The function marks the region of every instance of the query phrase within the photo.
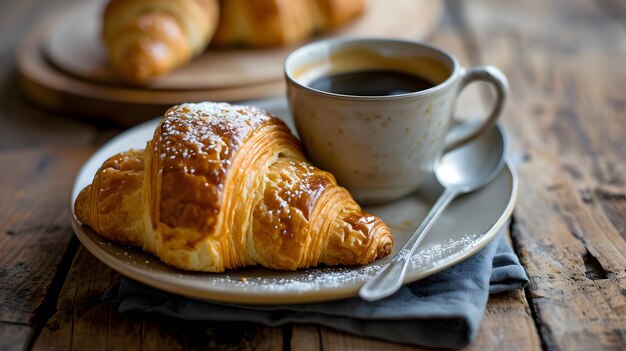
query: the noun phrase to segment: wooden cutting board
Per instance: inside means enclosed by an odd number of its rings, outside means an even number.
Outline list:
[[[237,101],[282,94],[285,90],[285,83],[281,80],[238,87],[194,90],[169,90],[147,89],[108,85],[81,79],[54,68],[41,53],[41,42],[49,26],[44,25],[29,34],[22,42],[17,52],[18,82],[21,89],[32,102],[46,109],[63,112],[62,116],[113,124],[128,127],[163,114],[168,107],[182,102],[215,101]]]
[[[90,120],[99,119],[124,125],[132,125],[160,114],[168,107],[176,103],[212,100],[217,101],[239,101],[284,94],[285,88],[282,69],[284,59],[296,46],[267,49],[217,49],[209,47],[203,54],[188,64],[142,88],[128,86],[118,80],[116,74],[107,64],[104,48],[99,38],[100,15],[104,1],[90,1],[74,5],[50,16],[31,31],[23,40],[17,51],[17,63],[21,88],[32,101],[46,108],[66,112],[71,115]],[[339,30],[315,37],[311,41],[332,37],[387,37],[417,39],[425,37],[437,26],[442,10],[441,2],[434,0],[393,0],[393,8],[387,0],[369,0],[369,9],[363,17]]]
[[[300,43],[295,45],[264,49],[218,49],[210,47],[201,55],[188,64],[165,76],[157,79],[150,85],[150,89],[212,89],[263,83],[283,78],[283,61],[292,50],[305,43]],[[58,19],[49,34],[44,39],[44,54],[57,67],[65,72],[90,81],[110,84],[123,85],[107,62],[105,47],[100,39],[101,17],[105,1],[88,1],[76,5],[63,13]],[[332,37],[391,37],[407,39],[415,39],[425,36],[437,24],[441,8],[441,2],[433,0],[368,0],[368,9],[361,18],[337,30],[314,37],[311,41]]]

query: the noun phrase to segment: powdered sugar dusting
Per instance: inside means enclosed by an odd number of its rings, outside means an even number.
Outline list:
[[[173,227],[189,227],[205,233],[211,232],[216,221],[209,219],[219,212],[222,201],[222,194],[229,170],[237,152],[248,139],[258,130],[271,123],[281,123],[266,112],[258,108],[220,103],[204,102],[202,103],[188,103],[172,107],[166,113],[152,143],[154,154],[160,158],[162,173],[162,184],[160,214],[161,221]],[[201,192],[193,190],[203,188]],[[188,242],[192,246],[195,242]]]
[[[259,227],[255,227],[255,235],[266,236],[266,240],[275,241],[276,247],[281,247],[280,242],[286,237],[292,238],[299,233],[293,232],[303,220],[308,220],[311,212],[318,199],[332,182],[325,172],[319,171],[305,161],[287,158],[283,158],[271,165],[268,170],[264,192],[264,200],[257,204],[254,211],[255,220]],[[300,247],[294,250],[305,250],[306,248]]]
[[[131,264],[150,271],[167,271],[181,279],[206,282],[207,286],[220,286],[260,292],[285,292],[300,293],[330,289],[358,283],[363,283],[368,280],[385,266],[389,259],[379,260],[371,264],[359,267],[315,267],[294,272],[278,271],[262,268],[253,267],[230,271],[220,274],[189,272],[173,269],[160,262],[152,256],[136,248],[126,247],[121,247],[101,241],[100,246],[107,245],[106,249],[119,258]],[[458,255],[464,254],[468,248],[475,246],[483,234],[468,234],[460,238],[446,240],[426,247],[420,250],[411,258],[409,272],[423,271],[440,266],[446,262],[454,259]],[[400,251],[399,256],[406,256],[409,251]]]
[[[205,102],[196,104],[188,103],[172,107],[166,112],[161,129],[161,156],[162,160],[183,158],[187,159],[211,155],[219,156],[217,160],[209,159],[209,162],[213,161],[221,164],[219,170],[224,171],[228,168],[229,161],[239,147],[252,132],[272,119],[265,111],[253,107],[218,103]]]
[[[467,234],[459,238],[451,238],[445,241],[434,244],[429,246],[423,250],[418,252],[411,257],[409,266],[411,270],[424,270],[441,264],[443,260],[450,260],[456,254],[463,254],[464,252],[463,248],[474,246],[482,236],[482,234],[473,233],[475,234]],[[406,257],[408,254],[408,250],[402,250],[398,255]]]
[[[348,285],[365,282],[382,269],[390,260],[384,259],[368,265],[359,267],[318,267],[292,272],[275,271],[262,268],[250,268],[231,271],[221,274],[210,274],[177,272],[180,278],[199,280],[205,280],[210,285],[235,287],[239,289],[254,291],[302,293],[343,287]],[[426,247],[418,252],[411,258],[409,271],[424,271],[441,265],[453,259],[458,255],[464,254],[468,247],[473,247],[482,236],[481,234],[468,234],[459,239],[451,239]],[[400,255],[405,255],[409,252],[400,252]]]

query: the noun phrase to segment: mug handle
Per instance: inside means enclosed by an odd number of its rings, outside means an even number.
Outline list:
[[[496,94],[496,99],[492,110],[485,121],[478,127],[473,129],[468,133],[459,137],[457,136],[452,136],[452,132],[447,134],[444,144],[444,153],[462,146],[476,138],[494,125],[501,112],[508,94],[508,81],[505,75],[498,69],[492,66],[479,66],[468,69],[463,72],[459,88],[457,92],[457,98],[466,86],[475,81],[484,81],[490,84],[495,88]]]

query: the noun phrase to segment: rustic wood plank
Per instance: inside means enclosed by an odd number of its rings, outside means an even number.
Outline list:
[[[515,243],[531,278],[530,297],[545,348],[551,349],[622,349],[626,343],[626,236],[624,232],[626,171],[624,159],[626,152],[624,119],[626,107],[623,90],[626,85],[626,72],[615,68],[626,60],[626,52],[614,43],[626,43],[626,34],[621,24],[594,3],[585,1],[516,2],[512,1],[475,3],[466,7],[468,22],[466,29],[481,48],[479,59],[502,67],[512,83],[512,96],[505,112],[505,123],[517,148],[526,150],[526,161],[519,167],[521,192],[515,214]]]
[[[26,32],[52,9],[66,5],[77,0],[65,0],[45,1],[26,0],[17,2],[0,2],[0,170],[0,235],[0,321],[9,322],[10,330],[3,326],[0,344],[5,345],[5,341],[11,340],[11,344],[27,346],[41,324],[50,314],[72,257],[76,244],[68,224],[68,194],[76,171],[91,150],[50,149],[56,146],[78,146],[82,148],[96,140],[98,133],[96,127],[71,121],[35,108],[23,99],[17,88],[14,60],[15,48]],[[17,151],[26,147],[31,149]]]
[[[25,1],[0,3],[0,170],[0,267],[0,349],[26,349],[41,324],[51,313],[50,308],[54,304],[75,246],[68,223],[67,210],[69,188],[78,167],[91,151],[51,149],[52,145],[84,145],[94,139],[95,127],[64,120],[32,107],[21,97],[17,88],[14,66],[14,56],[15,48],[25,32],[52,8],[69,0],[59,0],[43,2],[27,0]],[[24,147],[35,147],[30,150],[16,151]]]
[[[271,328],[249,323],[226,323],[192,322],[171,319],[162,316],[137,313],[119,314],[113,305],[100,301],[102,294],[121,277],[99,261],[81,246],[78,250],[58,301],[56,313],[49,319],[34,344],[33,350],[66,350],[70,349],[111,350],[117,349],[124,350],[147,349],[163,350],[182,349],[186,350],[205,349],[228,350],[232,349],[243,350],[283,350],[283,334],[281,328]]]
[[[290,341],[290,346],[291,350],[314,351],[322,350],[321,347],[321,334],[320,327],[316,325],[300,325],[298,324],[293,326],[292,333]]]
[[[27,325],[0,322],[0,351],[9,350],[27,350],[29,346],[31,337],[34,333],[33,328]]]
[[[498,350],[505,346],[507,350],[542,350],[541,341],[537,330],[535,326],[525,294],[523,290],[517,290],[506,293],[500,294],[490,296],[487,306],[486,313],[475,341],[465,349],[474,351],[485,350]]]
[[[65,267],[63,257],[69,246],[73,235],[69,225],[68,194],[76,172],[91,150],[55,149],[37,149],[25,151],[0,152],[0,183],[0,264],[0,321],[36,325],[39,318],[47,315],[46,296],[53,298],[63,280]],[[55,277],[58,273],[58,278],[55,287]]]
[[[327,351],[344,350],[351,350],[372,351],[377,350],[410,351],[424,350],[419,348],[372,339],[356,336],[332,329],[325,327],[320,327],[321,345],[321,350]]]
[[[585,205],[578,197],[577,192],[567,174],[554,167],[559,160],[542,154],[532,153],[532,163],[520,169],[521,186],[528,190],[528,195],[521,197],[517,212],[515,230],[518,247],[522,260],[531,276],[531,301],[538,315],[544,343],[550,349],[621,349],[626,339],[626,306],[622,284],[625,264],[621,263],[621,269],[609,270],[612,250],[626,250],[623,239],[609,243],[597,236],[607,234],[590,215]],[[578,217],[589,219],[585,226],[585,231],[577,231],[575,222]],[[538,171],[543,174],[543,178],[537,178]],[[546,189],[554,189],[546,192],[537,192]],[[612,228],[613,236],[617,233]]]
[[[27,0],[15,2],[0,2],[0,149],[49,146],[56,145],[87,145],[93,141],[97,132],[93,126],[69,120],[58,114],[52,114],[32,106],[22,97],[18,88],[14,61],[15,49],[22,38],[38,21],[53,10],[77,1],[75,0],[62,0],[46,1]]]
[[[540,338],[534,324],[523,290],[519,290],[491,296],[487,308],[486,313],[475,341],[463,350],[500,350],[505,344],[507,350],[541,350]],[[355,336],[324,327],[300,327],[294,329],[294,339],[292,339],[292,348],[301,342],[295,340],[296,335],[307,341],[315,342],[316,337],[320,337],[322,350],[391,350],[427,350],[427,349],[392,343]],[[318,350],[317,347],[310,350]]]

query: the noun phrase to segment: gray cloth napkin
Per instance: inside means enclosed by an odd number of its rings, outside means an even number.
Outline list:
[[[329,302],[289,305],[253,306],[203,302],[167,293],[125,278],[107,291],[104,299],[119,304],[119,312],[136,311],[158,313],[179,319],[205,321],[236,321],[255,322],[270,326],[278,326],[289,323],[312,323],[326,326],[361,336],[371,337],[399,343],[438,348],[459,348],[468,345],[475,337],[485,310],[488,295],[507,291],[525,286],[528,280],[524,270],[502,233],[494,241],[469,259],[423,280],[406,285],[391,297],[375,302],[367,302],[357,298]]]

